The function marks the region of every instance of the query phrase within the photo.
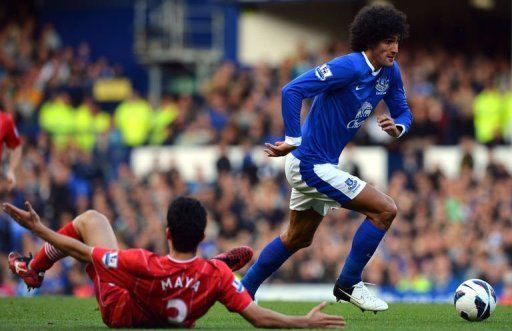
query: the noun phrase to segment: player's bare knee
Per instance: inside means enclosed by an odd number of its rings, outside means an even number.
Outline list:
[[[392,199],[389,199],[379,216],[378,218],[381,225],[381,228],[386,229],[388,229],[391,225],[397,214],[397,207],[395,203]]]
[[[79,228],[92,223],[93,224],[97,224],[101,223],[108,222],[105,216],[96,210],[90,209],[79,215],[74,221],[74,223],[75,227],[79,227]]]
[[[386,211],[386,216],[385,220],[388,225],[388,227],[391,226],[392,223],[395,218],[396,218],[398,210],[396,205],[394,201],[392,200],[391,200]]]
[[[371,222],[376,226],[381,229],[386,230],[390,227],[397,214],[397,207],[395,203],[392,199],[387,197],[386,202],[380,211],[376,213],[367,215]]]

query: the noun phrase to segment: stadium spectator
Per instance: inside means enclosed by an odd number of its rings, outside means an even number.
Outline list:
[[[173,133],[172,130],[173,130],[172,125],[175,121],[179,115],[179,111],[175,102],[170,96],[167,95],[163,97],[159,106],[155,111],[152,121],[151,130],[151,134],[148,142],[152,145],[160,145],[169,143]]]
[[[74,122],[74,140],[78,148],[88,152],[91,152],[96,144],[96,140],[98,136],[106,133],[110,128],[111,117],[109,113],[102,111],[97,103],[89,97],[85,97],[81,105],[76,108]]]
[[[63,149],[72,142],[75,126],[74,110],[72,106],[69,94],[63,91],[60,91],[54,95],[51,99],[43,103],[39,112],[39,125],[44,131],[50,135],[52,141],[58,148]]]
[[[494,82],[488,82],[483,91],[476,96],[474,101],[475,123],[476,139],[482,143],[499,143],[502,131],[502,127],[504,123],[503,119],[504,119],[503,113],[504,109],[501,95],[494,84]]]
[[[138,92],[133,92],[130,98],[119,104],[114,113],[114,121],[116,126],[120,131],[125,145],[131,147],[136,147],[147,143],[149,136],[153,114],[153,112],[149,104],[145,99],[141,98]]]

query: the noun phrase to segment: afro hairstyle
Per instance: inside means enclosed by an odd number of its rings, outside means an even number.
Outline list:
[[[400,41],[408,37],[408,25],[406,22],[406,15],[391,5],[383,4],[374,4],[362,8],[356,16],[350,26],[350,45],[353,51],[360,52],[376,46],[381,41],[393,36],[398,36]]]

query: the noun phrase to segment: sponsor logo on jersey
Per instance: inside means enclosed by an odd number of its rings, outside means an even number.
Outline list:
[[[327,78],[332,76],[332,73],[328,65],[329,64],[324,64],[320,66],[318,66],[315,70],[315,74],[318,79],[322,81],[325,81]]]
[[[371,114],[373,109],[373,108],[372,104],[368,102],[364,102],[358,111],[355,118],[352,120],[347,124],[347,128],[352,129],[358,129]]]
[[[389,79],[387,76],[383,76],[379,78],[378,77],[377,82],[375,87],[377,91],[376,94],[378,95],[382,95],[386,94],[389,87]]]
[[[234,279],[232,284],[233,286],[236,290],[236,292],[241,293],[243,292],[244,288],[242,283],[236,279]]]
[[[118,266],[118,252],[109,252],[105,253],[102,259],[103,264],[108,268],[117,268]]]

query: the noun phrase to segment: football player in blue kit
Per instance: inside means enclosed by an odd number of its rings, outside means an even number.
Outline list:
[[[380,115],[376,119],[382,130],[392,137],[399,138],[408,131],[412,121],[412,115],[407,102],[400,71],[396,60],[400,42],[407,36],[408,30],[405,14],[389,5],[371,5],[363,8],[356,16],[350,27],[350,42],[353,53],[336,58],[305,73],[289,83],[282,90],[282,114],[285,126],[285,141],[266,145],[265,153],[270,157],[286,156],[285,174],[292,188],[290,203],[290,218],[288,229],[264,247],[258,259],[241,281],[253,297],[262,282],[275,271],[295,252],[310,245],[317,228],[329,209],[341,207],[362,213],[367,216],[354,235],[351,249],[332,292],[338,301],[345,300],[362,309],[376,312],[387,310],[388,304],[369,291],[360,277],[364,268],[374,253],[396,215],[397,208],[392,198],[357,177],[339,169],[338,164],[341,152],[382,99],[386,102],[392,116]],[[312,107],[301,128],[300,119],[302,100],[314,97]]]

